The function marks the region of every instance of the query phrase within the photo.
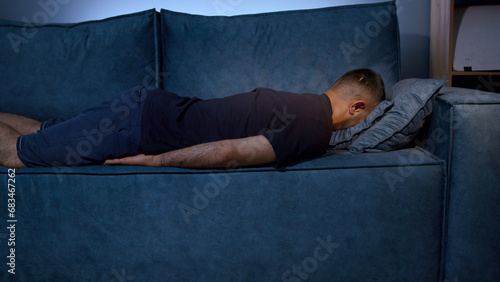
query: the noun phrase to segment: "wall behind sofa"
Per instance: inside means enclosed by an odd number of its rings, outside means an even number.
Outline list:
[[[180,12],[205,15],[222,15],[226,16],[299,9],[309,9],[352,4],[386,2],[382,0],[276,0],[272,1],[266,0],[172,0],[168,1],[154,0],[144,0],[140,1],[130,0],[0,0],[0,19],[14,20],[28,22],[54,22],[67,23],[100,19],[154,8],[158,10],[162,8]],[[402,60],[402,78],[418,77],[425,78],[429,76],[429,49],[430,27],[430,0],[398,0],[398,13],[400,24]]]

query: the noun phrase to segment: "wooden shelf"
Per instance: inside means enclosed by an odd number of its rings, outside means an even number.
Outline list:
[[[474,5],[494,5],[498,4],[498,0],[456,0],[453,2],[455,2],[454,4],[458,6],[459,5],[469,5],[467,6]]]
[[[457,75],[464,76],[471,76],[490,75],[500,75],[500,71],[452,71],[451,74],[453,76]]]
[[[448,86],[452,86],[453,78],[461,76],[463,77],[472,76],[500,76],[500,70],[488,71],[459,71],[453,70],[453,63],[457,30],[454,30],[454,18],[461,10],[466,9],[462,6],[491,5],[498,5],[500,1],[484,0],[475,1],[467,0],[431,0],[431,22],[430,55],[430,76],[437,79],[444,78],[449,80]]]

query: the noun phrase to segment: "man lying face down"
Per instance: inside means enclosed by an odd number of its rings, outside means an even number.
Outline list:
[[[65,118],[60,117],[41,122],[13,114],[0,113],[0,164],[5,167],[16,168],[48,166],[109,165],[137,165],[197,168],[219,168],[273,164],[280,167],[302,160],[320,156],[326,152],[332,131],[348,128],[362,121],[385,97],[384,85],[380,75],[370,69],[357,69],[348,72],[339,79],[323,94],[298,94],[258,88],[253,91],[223,98],[202,100],[197,98],[181,97],[167,91],[152,88],[138,87],[122,92],[115,98],[74,116]]]

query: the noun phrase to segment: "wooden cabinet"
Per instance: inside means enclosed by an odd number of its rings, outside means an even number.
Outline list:
[[[430,55],[430,76],[433,78],[445,78],[450,80],[449,86],[457,86],[498,92],[500,84],[500,69],[496,70],[476,71],[473,64],[472,71],[466,71],[463,69],[453,69],[454,58],[457,41],[458,28],[461,26],[457,22],[463,14],[466,9],[471,6],[494,5],[500,5],[500,1],[484,0],[469,1],[461,0],[431,0],[431,22]],[[500,49],[500,46],[491,46],[494,48]],[[500,25],[495,29],[500,31]],[[498,37],[498,33],[492,36]]]

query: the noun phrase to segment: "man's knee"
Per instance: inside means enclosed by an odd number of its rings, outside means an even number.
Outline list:
[[[20,134],[4,123],[0,122],[0,165],[5,167],[12,168],[24,168],[25,166],[19,158],[17,154],[17,140]]]
[[[15,114],[7,113],[0,113],[0,122],[1,122],[8,126],[22,135],[26,135],[30,134],[35,133],[40,129],[42,122],[26,117]]]
[[[7,168],[24,168],[26,167],[23,162],[19,159],[17,152],[17,147],[16,145],[17,139],[12,139],[14,140],[9,140],[7,144],[0,149],[0,165]]]
[[[6,168],[16,168],[14,169],[26,168],[26,167],[18,157],[16,153],[15,155],[12,155],[0,161],[1,165],[2,166]]]
[[[30,125],[30,133],[35,133],[40,130],[41,130],[41,128],[42,122],[36,121],[34,121],[33,124]]]

